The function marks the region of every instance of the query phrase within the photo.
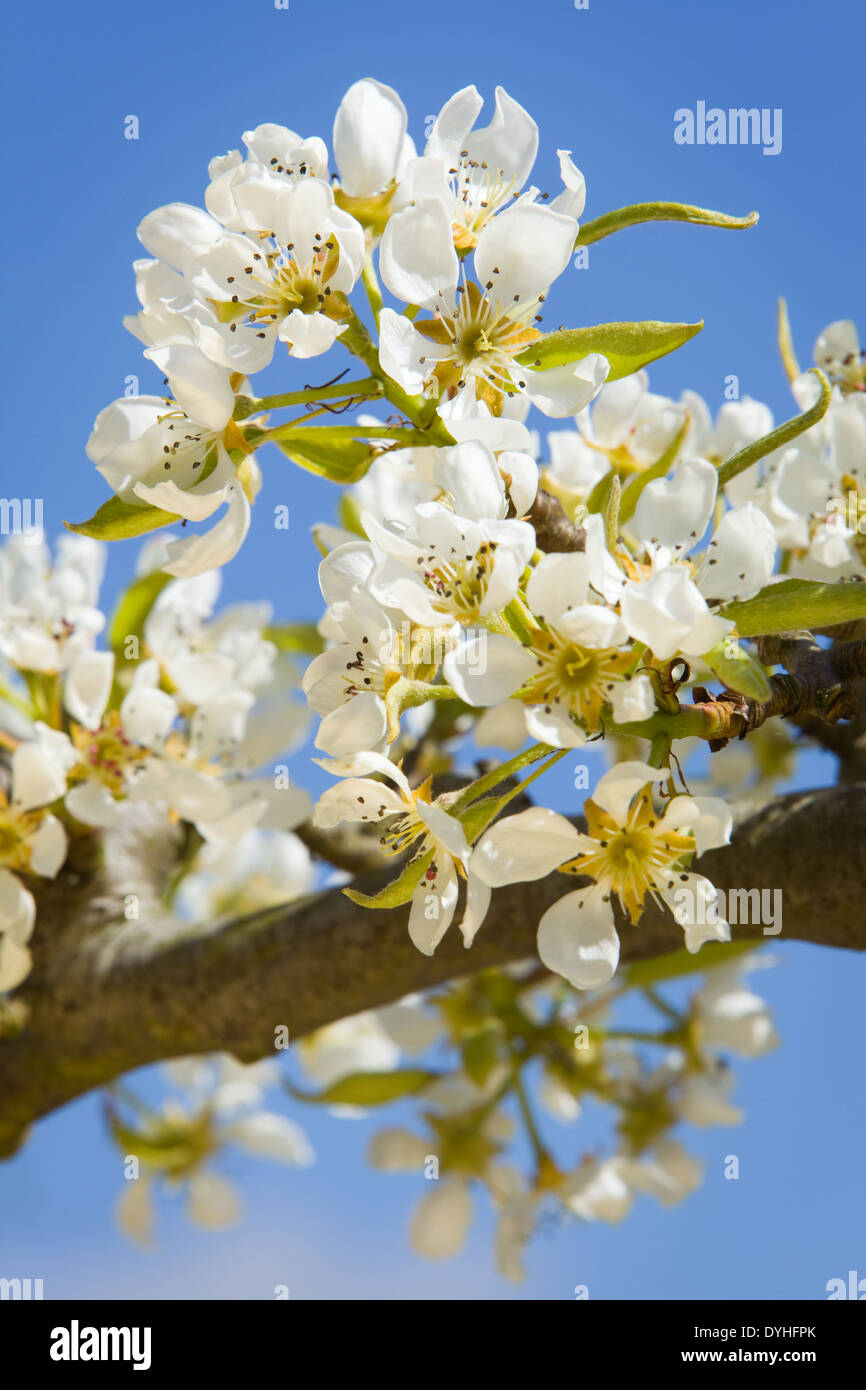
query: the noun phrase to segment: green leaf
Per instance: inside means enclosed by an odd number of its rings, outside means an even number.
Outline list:
[[[464,1069],[477,1086],[483,1087],[499,1058],[500,1048],[504,1035],[504,1029],[501,1021],[496,1019],[487,1021],[464,1036],[461,1042],[461,1051]]]
[[[390,1072],[358,1072],[344,1077],[317,1094],[300,1091],[286,1083],[288,1090],[294,1097],[311,1103],[332,1105],[343,1104],[370,1107],[388,1103],[417,1093],[437,1078],[437,1073],[418,1068],[397,1070]]]
[[[103,541],[110,541],[139,536],[179,521],[179,516],[150,505],[133,505],[114,496],[101,506],[91,519],[81,523],[63,523],[69,531]]]
[[[720,610],[723,616],[734,620],[741,636],[748,637],[805,629],[832,627],[866,617],[866,583],[853,581],[830,584],[791,578],[769,586],[749,600],[730,602]]]
[[[130,636],[140,637],[155,601],[173,577],[158,570],[142,576],[134,581],[120,597],[111,619],[108,636],[110,645],[119,661],[124,661],[126,639]]]
[[[324,649],[324,639],[314,623],[298,623],[273,624],[263,630],[264,639],[273,643],[281,652],[319,655]]]
[[[413,860],[406,864],[401,873],[376,894],[368,895],[354,889],[346,888],[342,892],[353,902],[366,908],[391,908],[404,905],[410,901],[423,874],[431,864],[436,852],[434,847],[419,860]]]
[[[744,217],[737,217],[719,212],[685,204],[658,201],[631,205],[614,210],[581,225],[576,241],[576,247],[591,244],[619,230],[653,221],[676,221],[734,230],[747,229],[755,225],[760,217],[754,210]]]
[[[279,449],[296,464],[315,475],[343,484],[355,483],[365,475],[377,452],[371,445],[356,437],[363,430],[362,426],[344,427],[299,428],[275,441]]]
[[[703,321],[694,324],[646,321],[642,322],[617,322],[576,329],[561,329],[540,338],[515,359],[523,365],[546,370],[580,360],[589,353],[602,353],[610,363],[608,382],[630,375],[645,365],[670,353],[694,337],[703,327]]]
[[[735,640],[725,638],[701,658],[714,674],[730,689],[760,702],[769,702],[772,693],[768,676],[763,666],[743,647]]]
[[[625,983],[630,987],[646,987],[668,980],[679,978],[730,964],[739,957],[760,949],[760,944],[753,941],[738,941],[729,943],[707,942],[694,955],[684,948],[652,959],[636,962],[628,966],[625,972]]]

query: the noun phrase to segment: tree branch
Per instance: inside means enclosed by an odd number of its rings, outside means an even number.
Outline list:
[[[419,954],[408,938],[405,910],[377,911],[356,907],[337,889],[221,927],[191,928],[167,916],[156,893],[176,852],[175,833],[143,820],[140,810],[112,838],[95,874],[75,863],[41,894],[32,973],[18,994],[30,1011],[22,1034],[0,1041],[0,1155],[15,1152],[31,1122],[68,1101],[139,1066],[182,1055],[227,1050],[248,1062],[273,1052],[275,1029],[285,1024],[293,1040],[332,1021],[481,969],[534,956],[538,917],[561,895],[575,887],[574,877],[561,875],[496,891],[489,916],[470,952],[453,925],[432,959]],[[862,852],[862,829],[866,816],[866,785],[861,782],[739,805],[732,845],[703,855],[695,865],[720,888],[783,889],[782,938],[866,950],[866,857]],[[658,955],[682,946],[682,931],[670,916],[651,905],[637,928],[620,922],[624,962]],[[736,937],[761,936],[761,927],[734,928]],[[132,898],[137,905],[139,920],[126,920]]]

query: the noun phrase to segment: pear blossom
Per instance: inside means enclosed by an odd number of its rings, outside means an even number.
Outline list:
[[[433,1184],[416,1207],[411,1220],[409,1236],[411,1246],[417,1254],[429,1259],[449,1259],[458,1254],[463,1247],[473,1215],[473,1206],[468,1184],[459,1177],[446,1177]]]
[[[315,745],[336,759],[367,750],[382,752],[394,738],[386,702],[387,693],[402,674],[410,678],[432,673],[438,663],[435,644],[425,626],[411,622],[413,612],[388,601],[380,602],[379,590],[370,581],[377,557],[374,546],[355,540],[338,547],[323,560],[319,569],[320,586],[329,603],[327,629],[335,644],[310,663],[301,683],[311,708],[323,717]]]
[[[417,198],[421,190],[440,190],[453,222],[455,246],[462,252],[473,249],[484,226],[520,192],[531,171],[538,148],[538,126],[531,116],[501,87],[496,87],[494,116],[489,125],[478,130],[474,127],[484,102],[474,85],[456,92],[441,109],[431,128],[422,159],[409,164],[404,179],[405,193]]]
[[[23,754],[19,748],[13,756],[11,788],[9,797],[0,788],[0,994],[15,989],[31,970],[31,957],[28,945],[35,923],[35,901],[29,889],[22,883],[20,875],[55,878],[65,860],[67,849],[67,837],[62,822],[46,808],[65,790],[65,777],[39,749],[28,748]]]
[[[324,141],[316,136],[305,138],[284,126],[265,122],[242,136],[247,155],[234,150],[213,159],[208,166],[210,182],[205,193],[205,203],[209,213],[229,231],[251,231],[261,224],[261,198],[271,195],[275,181],[291,183],[304,178],[328,179],[328,154]]]
[[[138,1132],[123,1124],[113,1107],[109,1107],[109,1123],[120,1145],[140,1140],[143,1155],[140,1176],[127,1182],[116,1207],[117,1221],[126,1236],[140,1245],[151,1246],[156,1222],[155,1193],[161,1183],[169,1190],[180,1189],[184,1195],[186,1217],[205,1230],[222,1230],[236,1223],[241,1213],[240,1199],[233,1185],[211,1165],[230,1146],[257,1157],[298,1167],[308,1166],[315,1157],[305,1132],[285,1115],[259,1108],[265,1086],[277,1078],[268,1063],[245,1066],[228,1056],[215,1057],[182,1059],[163,1068],[167,1078],[185,1091],[184,1101],[168,1098],[159,1111],[150,1111]],[[158,1166],[147,1163],[147,1153],[156,1145],[161,1156]]]
[[[260,370],[270,362],[277,340],[287,344],[291,355],[306,358],[328,351],[345,327],[342,296],[352,290],[364,264],[364,236],[360,224],[335,204],[330,186],[321,179],[306,178],[293,185],[274,185],[269,201],[262,200],[260,229],[255,236],[227,232],[203,252],[189,282],[198,296],[217,307],[225,358],[231,366],[245,374]],[[244,324],[250,332],[237,336]]]
[[[405,106],[395,90],[371,78],[365,78],[353,84],[342,99],[335,118],[333,132],[333,147],[340,180],[340,190],[351,208],[351,200],[366,201],[391,192],[415,152],[414,143],[407,132],[408,120]]]
[[[866,381],[866,349],[861,349],[858,332],[852,320],[838,320],[830,324],[819,334],[814,346],[813,357],[817,366],[822,368],[833,384],[839,386],[844,392],[863,391]]]
[[[603,705],[632,662],[631,653],[622,647],[628,632],[611,603],[623,588],[623,577],[606,548],[600,527],[601,517],[589,518],[585,551],[545,555],[533,569],[526,588],[526,602],[534,617],[526,647],[499,635],[486,637],[486,663],[479,662],[471,638],[445,657],[445,677],[469,705],[493,705],[516,693],[527,708],[527,727],[532,737],[559,747],[581,746],[598,726]]]
[[[497,822],[481,836],[472,854],[471,872],[492,887],[542,877],[554,869],[591,877],[592,886],[565,895],[545,912],[539,924],[538,949],[542,962],[580,989],[597,988],[612,978],[620,955],[611,899],[614,894],[633,924],[638,921],[647,894],[667,905],[685,928],[687,949],[696,952],[705,939],[729,940],[731,930],[718,913],[701,910],[709,903],[716,904],[718,895],[711,882],[682,868],[684,858],[729,841],[731,816],[721,800],[680,795],[669,799],[662,814],[654,810],[650,787],[669,774],[639,762],[623,762],[605,773],[584,806],[588,832],[579,832],[565,817],[537,807]],[[690,896],[691,906],[681,900],[684,888]]]
[[[418,504],[413,529],[406,531],[388,528],[367,512],[360,521],[382,559],[372,569],[368,583],[370,592],[381,604],[405,612],[410,619],[424,626],[452,625],[455,620],[465,627],[502,610],[515,597],[521,575],[535,549],[535,534],[530,524],[516,520],[475,519],[454,513],[437,502]],[[458,446],[471,453],[472,446]]]
[[[467,879],[467,902],[461,928],[465,943],[469,946],[488,908],[490,893],[488,887],[469,870],[470,849],[461,822],[430,797],[430,781],[413,790],[402,770],[382,755],[370,752],[342,761],[322,762],[322,767],[344,779],[323,793],[315,808],[313,821],[324,829],[347,821],[374,824],[387,821],[378,840],[383,851],[393,855],[412,849],[408,870],[418,881],[411,894],[409,934],[417,949],[431,956],[453,920],[457,902],[459,877]],[[393,787],[366,774],[378,773],[392,783]]]
[[[427,196],[389,218],[380,249],[380,270],[386,285],[396,297],[431,311],[433,318],[411,321],[386,308],[380,318],[380,359],[385,370],[408,392],[453,397],[465,386],[471,395],[485,402],[493,414],[501,414],[504,396],[523,391],[545,414],[562,417],[579,411],[596,395],[608,374],[607,360],[594,353],[579,362],[539,371],[515,361],[539,336],[533,322],[549,288],[569,262],[577,229],[575,219],[528,201],[519,201],[488,223],[478,238],[473,258],[476,280],[459,285],[460,265],[454,246],[448,210],[439,199]]]
[[[712,613],[708,601],[750,597],[768,583],[773,570],[777,548],[773,525],[752,502],[725,512],[705,550],[688,561],[685,554],[698,543],[714,510],[718,479],[715,467],[700,458],[681,462],[670,480],[662,477],[649,482],[640,495],[630,527],[643,543],[650,561],[646,567],[633,564],[622,595],[621,610],[629,635],[645,643],[661,661],[681,652],[694,656],[708,651],[733,629],[732,621]]]
[[[256,826],[234,844],[206,843],[199,852],[192,872],[185,877],[175,899],[175,908],[189,920],[211,922],[249,915],[256,911],[290,901],[313,890],[315,876],[309,850],[295,834],[276,831],[263,831]]]
[[[778,1044],[778,1037],[765,1001],[746,986],[741,978],[742,961],[737,968],[718,968],[707,980],[692,1002],[694,1025],[702,1046],[744,1057],[762,1056]]]
[[[11,536],[0,550],[0,655],[15,668],[33,671],[61,671],[90,648],[106,622],[97,604],[105,562],[105,548],[98,542],[83,536],[66,535],[57,542],[53,564],[48,546],[27,544],[25,538]]]

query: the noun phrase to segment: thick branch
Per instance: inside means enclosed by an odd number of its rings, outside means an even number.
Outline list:
[[[539,489],[526,518],[534,526],[538,547],[546,553],[565,553],[585,550],[586,530],[570,521],[558,499],[543,489]]]
[[[204,933],[180,927],[162,915],[148,885],[139,880],[143,826],[133,823],[125,842],[112,844],[97,882],[74,881],[67,873],[43,897],[36,937],[36,966],[21,992],[31,1014],[23,1034],[0,1042],[0,1153],[13,1153],[32,1120],[138,1066],[185,1054],[225,1050],[250,1061],[272,1052],[276,1028],[285,1025],[293,1039],[337,1019],[471,972],[533,956],[538,918],[576,880],[559,875],[497,891],[488,919],[469,952],[453,926],[432,959],[419,954],[408,939],[405,911],[371,911],[354,906],[338,890]],[[783,937],[840,947],[866,950],[866,857],[862,852],[862,829],[866,816],[866,783],[784,796],[740,807],[732,846],[706,854],[696,864],[718,887],[783,890]],[[620,924],[624,961],[663,954],[682,945],[682,932],[670,916],[651,907],[637,927]],[[145,855],[160,882],[159,849],[144,843]],[[130,893],[140,902],[140,920],[123,919]],[[742,927],[735,934],[760,936],[761,927]]]

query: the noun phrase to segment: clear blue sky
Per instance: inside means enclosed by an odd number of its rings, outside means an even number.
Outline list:
[[[588,178],[588,218],[626,203],[663,197],[762,217],[757,230],[735,233],[667,225],[639,229],[593,246],[588,270],[566,272],[549,307],[557,322],[577,324],[619,319],[706,319],[702,335],[651,373],[657,390],[699,389],[715,409],[728,374],[785,418],[793,409],[774,343],[775,298],[787,295],[801,361],[828,320],[853,315],[863,328],[862,12],[837,0],[809,9],[771,0],[730,0],[725,7],[595,0],[582,12],[568,0],[350,4],[342,0],[292,0],[285,11],[264,0],[70,6],[52,1],[10,14],[15,60],[4,84],[8,209],[4,222],[6,342],[3,491],[44,495],[47,528],[90,515],[107,495],[83,450],[94,415],[138,372],[145,392],[159,381],[119,322],[134,306],[135,225],[148,210],[166,201],[201,201],[209,158],[239,145],[242,130],[270,120],[328,139],[339,96],[359,76],[372,75],[402,91],[419,144],[425,122],[454,90],[472,81],[489,97],[500,82],[537,117],[543,143],[534,181],[555,191],[557,146],[568,148]],[[113,1231],[111,1210],[120,1180],[116,1158],[102,1139],[96,1103],[87,1099],[42,1124],[21,1156],[0,1169],[0,1275],[44,1277],[46,1296],[267,1298],[284,1282],[294,1298],[571,1298],[574,1284],[587,1283],[592,1297],[823,1297],[826,1280],[866,1266],[862,1177],[862,960],[812,947],[780,945],[781,968],[758,977],[777,1014],[784,1046],[765,1060],[739,1065],[738,1099],[749,1115],[743,1128],[687,1136],[711,1172],[700,1193],[672,1213],[642,1202],[622,1228],[568,1226],[538,1240],[529,1257],[530,1278],[517,1292],[491,1273],[489,1217],[482,1218],[462,1259],[438,1268],[411,1257],[403,1239],[415,1180],[376,1176],[362,1166],[371,1122],[343,1123],[303,1112],[320,1157],[316,1167],[299,1174],[236,1159],[233,1173],[246,1188],[247,1224],[230,1236],[202,1236],[164,1208],[158,1253],[142,1255]],[[250,539],[224,580],[228,599],[274,596],[283,618],[316,616],[319,608],[309,523],[329,516],[336,494],[275,455],[264,458],[265,484]],[[676,146],[674,111],[702,100],[709,106],[782,108],[783,148],[775,158],[754,147]],[[282,389],[331,376],[330,360],[281,372]],[[113,550],[107,590],[114,592],[134,561],[132,549]],[[292,507],[291,542],[265,522],[279,501]],[[728,1152],[741,1157],[740,1182],[720,1176]],[[139,117],[140,140],[122,137],[127,115]],[[828,773],[811,759],[806,781]]]

